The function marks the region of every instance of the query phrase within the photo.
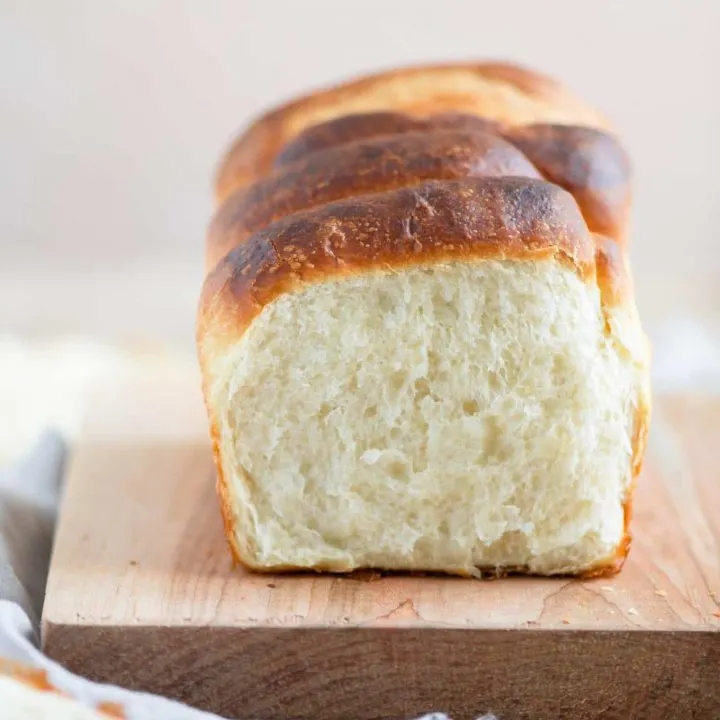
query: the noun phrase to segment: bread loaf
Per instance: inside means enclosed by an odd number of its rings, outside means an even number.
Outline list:
[[[228,540],[235,559],[256,570],[314,569],[341,573],[364,568],[444,572],[472,576],[484,571],[590,575],[618,570],[629,550],[631,495],[642,461],[649,417],[648,346],[635,309],[627,252],[627,221],[630,202],[629,162],[605,118],[550,79],[510,65],[421,67],[381,74],[301,98],[260,118],[231,147],[217,175],[218,207],[208,235],[205,280],[198,315],[198,349],[218,476],[218,488]]]

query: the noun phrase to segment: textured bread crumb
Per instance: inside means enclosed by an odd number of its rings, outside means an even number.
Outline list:
[[[279,297],[263,309],[242,337],[210,366],[209,400],[219,433],[220,458],[235,520],[235,539],[244,561],[254,567],[297,566],[342,571],[363,567],[426,570],[476,574],[478,569],[522,569],[543,574],[577,572],[608,562],[624,539],[623,507],[629,487],[638,372],[625,348],[609,339],[597,287],[560,262],[494,261],[444,264],[349,277],[318,284]]]

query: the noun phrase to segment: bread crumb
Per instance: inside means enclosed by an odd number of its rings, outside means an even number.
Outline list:
[[[639,615],[638,611],[633,607],[632,607],[627,610],[627,614],[630,615],[636,616]]]
[[[613,587],[609,586],[601,586],[601,590],[608,592],[613,592],[615,591]]]
[[[382,272],[358,271],[338,282],[312,282],[290,293],[291,280],[277,300],[248,296],[253,310],[265,305],[245,333],[232,332],[203,363],[203,375],[219,379],[206,399],[214,416],[221,419],[219,452],[225,466],[235,468],[228,480],[234,488],[227,510],[237,514],[252,479],[264,499],[255,522],[228,530],[234,543],[253,548],[250,564],[266,571],[276,565],[341,570],[369,561],[399,572],[413,566],[476,574],[459,560],[472,557],[480,566],[517,566],[515,536],[481,548],[477,537],[496,537],[498,509],[470,488],[491,464],[493,493],[517,498],[512,508],[528,541],[528,557],[520,562],[546,574],[567,573],[604,562],[620,540],[605,533],[609,516],[615,519],[618,494],[628,479],[627,416],[636,391],[636,369],[630,357],[617,358],[598,316],[596,293],[563,262],[458,262],[421,265],[402,263],[402,282]],[[353,212],[342,221],[342,229],[360,228],[374,248],[377,217]],[[486,432],[501,439],[503,462],[497,465],[470,441]],[[553,421],[542,442],[524,442],[537,431],[536,408]],[[422,238],[430,254],[448,247],[447,239],[431,234]],[[201,334],[201,344],[219,329],[206,302],[208,324]],[[525,477],[524,468],[545,467],[550,462],[548,478]],[[285,246],[285,263],[295,265],[300,253]],[[554,552],[556,539],[566,536],[578,540]],[[316,230],[325,236],[334,222],[325,219]],[[412,488],[412,493],[386,492],[388,485]],[[328,425],[325,421],[339,403],[343,411]],[[468,208],[476,208],[475,189],[469,187]],[[437,478],[449,472],[453,481],[438,485]],[[452,533],[437,531],[445,521],[452,523]],[[555,224],[554,205],[542,211]],[[468,511],[448,519],[449,507]],[[308,467],[308,483],[292,480],[300,477]],[[550,489],[539,497],[535,482]],[[238,469],[249,463],[253,478]],[[281,262],[272,251],[268,264]],[[626,332],[638,332],[633,319]],[[276,510],[284,515],[278,530]]]
[[[563,624],[567,624],[568,625],[570,624],[570,620],[566,619],[564,619],[562,620]]]
[[[378,571],[369,569],[367,570],[358,570],[354,571],[349,575],[347,577],[352,580],[363,582],[374,582],[382,579],[382,573]]]
[[[130,560],[129,564],[131,565],[129,566],[137,566],[139,564],[138,561],[134,560]]]
[[[277,587],[276,584],[272,583],[268,583],[267,586],[267,587],[271,589],[275,589]]]
[[[713,616],[717,618],[720,618],[720,609],[714,611]]]
[[[654,594],[661,597],[665,597],[667,596],[667,592],[663,590],[656,590],[655,589]]]

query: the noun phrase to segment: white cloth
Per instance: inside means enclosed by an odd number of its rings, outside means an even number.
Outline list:
[[[196,710],[167,699],[142,693],[131,692],[122,688],[94,683],[72,674],[39,652],[39,625],[65,457],[65,446],[58,434],[46,433],[27,458],[14,467],[0,470],[0,656],[46,670],[52,683],[89,707],[97,707],[101,702],[117,703],[122,706],[127,720],[219,720],[217,716]],[[421,720],[448,720],[444,714],[426,716]],[[492,716],[484,716],[486,720],[492,720]]]
[[[127,720],[218,720],[218,716],[202,712],[167,699],[142,693],[136,693],[117,687],[93,683],[72,674],[43,655],[30,640],[36,632],[26,615],[17,604],[4,600],[0,600],[0,655],[46,670],[51,683],[63,690],[80,702],[92,708],[96,707],[103,702],[118,703],[122,708]]]

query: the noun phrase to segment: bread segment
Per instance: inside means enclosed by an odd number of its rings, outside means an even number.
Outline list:
[[[301,210],[324,205],[332,201],[399,188],[416,186],[428,180],[459,179],[470,177],[502,177],[506,176],[540,178],[540,173],[521,151],[497,135],[479,131],[434,130],[423,132],[402,133],[355,141],[317,151],[230,195],[220,208],[211,225],[207,246],[207,266],[210,270],[234,247],[246,240],[253,232],[261,230],[273,222]]]
[[[597,110],[577,97],[552,78],[533,70],[509,64],[487,62],[477,64],[422,66],[392,70],[361,78],[300,97],[263,115],[235,140],[221,161],[216,178],[216,194],[220,200],[238,187],[255,181],[269,172],[283,147],[308,128],[343,116],[378,112],[397,111],[421,118],[448,113],[469,114],[511,125],[544,123],[585,126],[603,130],[612,130],[609,121]]]

